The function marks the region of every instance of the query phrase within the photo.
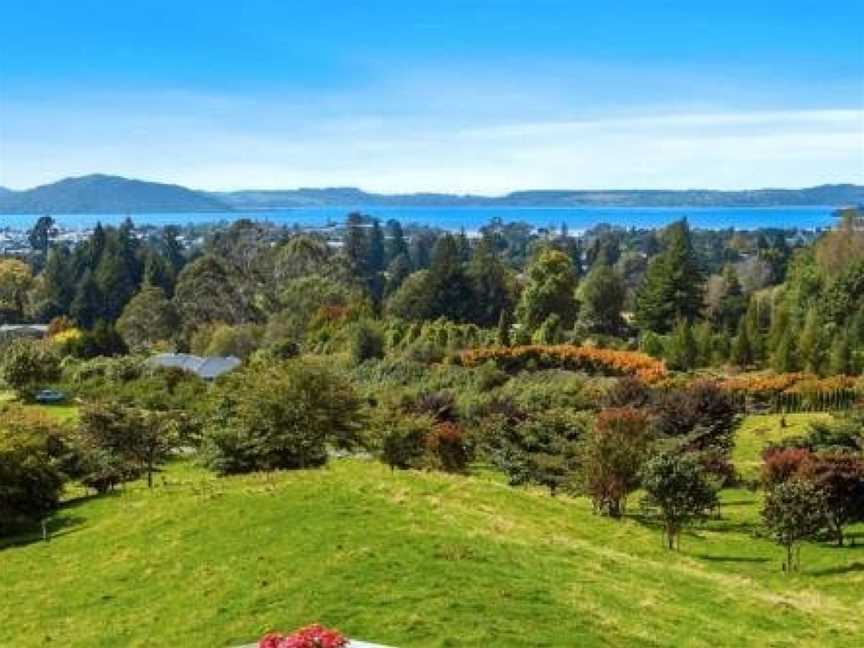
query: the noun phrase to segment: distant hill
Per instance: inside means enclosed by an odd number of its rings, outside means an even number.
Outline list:
[[[156,183],[105,175],[90,175],[85,177],[70,178],[24,191],[0,192],[0,213],[50,214],[65,213],[135,213],[223,211],[230,210],[228,206],[209,195],[176,185]]]
[[[356,188],[346,188],[279,190],[253,190],[210,194],[236,209],[267,209],[320,206],[506,206],[529,207],[740,207],[805,206],[840,206],[864,203],[864,186],[846,185],[826,185],[803,189],[766,189],[743,191],[686,190],[532,190],[515,192],[499,197],[429,193],[399,194],[386,194],[368,193]]]
[[[864,204],[864,186],[846,184],[821,186],[802,189],[766,189],[742,191],[686,190],[531,190],[513,192],[499,197],[434,193],[388,194],[370,193],[354,187],[306,188],[287,190],[246,190],[231,192],[202,192],[175,185],[150,182],[105,175],[91,175],[69,179],[23,191],[0,190],[0,213],[39,214],[84,213],[220,212],[236,210],[261,210],[310,207],[496,207],[761,207],[788,206],[840,206]]]

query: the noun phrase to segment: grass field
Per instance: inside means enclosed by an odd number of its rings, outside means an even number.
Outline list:
[[[724,492],[721,518],[684,537],[680,553],[663,550],[659,531],[633,517],[617,522],[594,516],[586,499],[550,498],[541,491],[511,489],[492,476],[466,477],[391,471],[374,462],[341,459],[324,470],[217,479],[187,463],[172,464],[151,492],[138,483],[113,496],[70,501],[52,522],[54,538],[17,537],[0,549],[0,646],[229,646],[251,642],[269,628],[288,629],[314,621],[335,625],[355,637],[397,646],[649,646],[653,645],[858,646],[864,633],[864,546],[840,549],[810,544],[802,550],[803,573],[788,578],[780,572],[781,549],[757,536],[758,496],[738,489]],[[742,435],[770,423],[761,417],[746,422]],[[735,457],[751,462],[740,447]]]

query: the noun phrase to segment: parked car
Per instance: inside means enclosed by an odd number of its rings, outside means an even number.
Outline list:
[[[60,403],[66,400],[66,395],[62,392],[52,389],[42,389],[35,394],[35,398],[36,402],[44,404]]]

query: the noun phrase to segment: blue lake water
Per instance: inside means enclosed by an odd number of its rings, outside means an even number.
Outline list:
[[[244,217],[287,225],[297,224],[305,227],[324,226],[330,223],[341,223],[349,211],[360,211],[377,217],[384,221],[393,218],[405,223],[414,223],[454,230],[475,231],[497,216],[506,222],[522,221],[536,227],[559,227],[565,223],[571,231],[583,230],[600,223],[639,228],[657,228],[686,217],[693,227],[709,229],[737,228],[742,230],[769,227],[812,229],[832,225],[835,207],[701,208],[610,208],[596,207],[573,208],[443,207],[358,207],[328,207],[257,211],[253,210],[218,213],[176,213],[132,214],[133,220],[139,225],[200,224],[237,220]],[[53,216],[60,226],[73,229],[89,229],[97,223],[118,224],[127,214],[62,214]],[[38,215],[0,215],[0,228],[26,229],[32,226]]]

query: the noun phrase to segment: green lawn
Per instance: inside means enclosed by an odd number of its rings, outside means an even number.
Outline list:
[[[858,646],[864,633],[864,546],[843,549],[811,544],[802,549],[803,574],[787,577],[780,572],[781,549],[754,534],[758,517],[757,495],[736,489],[723,493],[722,518],[683,538],[680,554],[663,550],[659,532],[633,517],[618,522],[596,517],[586,499],[550,498],[539,490],[510,489],[495,478],[390,471],[375,462],[340,460],[324,470],[217,479],[187,463],[177,463],[163,474],[153,492],[136,483],[117,495],[69,502],[53,521],[53,540],[19,537],[0,550],[0,646],[41,646],[47,643],[78,646],[229,646],[251,642],[269,628],[288,629],[315,621],[335,625],[353,636],[396,646],[655,646],[659,645]]]
[[[781,415],[768,415],[748,416],[744,420],[736,435],[736,444],[733,453],[733,460],[740,473],[746,478],[753,478],[758,477],[761,460],[761,453],[765,445],[769,442],[775,442],[793,436],[799,436],[806,433],[810,421],[830,418],[830,414],[818,413],[794,413],[785,415],[786,427],[781,426]]]

